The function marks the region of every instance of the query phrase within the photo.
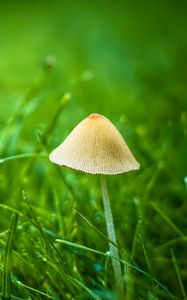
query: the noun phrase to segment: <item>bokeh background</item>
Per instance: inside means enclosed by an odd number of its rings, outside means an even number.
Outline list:
[[[0,199],[0,269],[2,274],[4,252],[10,218],[14,210],[20,213],[14,250],[18,255],[13,258],[12,294],[20,299],[48,299],[46,295],[41,295],[38,291],[49,294],[55,299],[92,299],[85,287],[90,288],[100,299],[115,299],[113,288],[113,277],[111,267],[106,268],[105,258],[92,254],[85,254],[84,250],[74,250],[63,245],[55,244],[55,238],[60,238],[105,252],[107,251],[107,242],[72,208],[76,209],[102,232],[106,232],[98,178],[55,167],[48,161],[47,154],[62,141],[77,123],[89,114],[95,112],[106,115],[119,129],[141,166],[138,172],[108,178],[109,188],[121,257],[159,281],[161,285],[139,272],[131,270],[126,279],[126,299],[186,299],[187,273],[186,253],[187,249],[187,205],[186,201],[187,183],[187,49],[187,1],[59,1],[1,1],[0,8]],[[28,204],[23,195],[23,191],[48,236],[64,256],[66,272],[84,283],[84,288],[79,286],[74,294],[66,287],[56,288],[54,280],[56,273],[44,264],[41,237],[36,224],[32,225],[33,216],[29,214]],[[36,290],[29,290],[29,286]],[[106,280],[105,273],[109,274]]]

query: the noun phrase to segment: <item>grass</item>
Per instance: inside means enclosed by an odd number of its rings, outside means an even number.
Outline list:
[[[113,258],[108,251],[108,242],[98,177],[80,173],[57,167],[49,162],[48,155],[67,135],[76,124],[90,113],[97,112],[105,115],[118,127],[141,166],[139,171],[107,178],[121,262],[124,272],[125,300],[147,300],[186,299],[187,273],[186,253],[187,249],[187,204],[186,200],[187,186],[187,126],[186,51],[187,47],[186,36],[186,2],[165,1],[134,3],[118,1],[114,4],[110,2],[55,2],[9,3],[2,3],[0,13],[0,216],[0,296],[4,299],[42,299],[68,300],[92,299],[115,300],[114,277],[111,262]]]

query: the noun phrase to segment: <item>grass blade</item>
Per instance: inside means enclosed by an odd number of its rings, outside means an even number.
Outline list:
[[[186,300],[187,298],[186,294],[182,280],[178,264],[177,265],[177,261],[172,248],[170,250],[171,252],[172,260],[175,270],[179,283],[179,284],[183,298]]]
[[[20,154],[9,156],[4,158],[0,158],[0,164],[4,163],[8,161],[21,159],[30,158],[36,157],[41,158],[47,158],[47,155],[44,153],[22,153],[24,154]]]
[[[30,223],[34,225],[38,230],[42,238],[43,243],[43,247],[45,254],[46,258],[48,256],[48,252],[51,259],[55,260],[57,264],[61,274],[64,282],[69,290],[70,290],[73,295],[74,293],[74,289],[73,285],[71,285],[69,281],[65,271],[63,267],[63,260],[60,254],[54,245],[51,241],[46,235],[44,230],[41,224],[35,215],[35,214],[29,201],[26,196],[25,192],[23,190],[23,198],[25,202],[27,202],[30,215],[31,215]]]
[[[89,226],[93,229],[101,236],[106,240],[111,243],[116,247],[117,247],[119,246],[115,243],[104,234],[95,226],[88,220],[85,216],[75,209],[73,209],[84,221],[88,223]]]
[[[181,230],[171,221],[169,217],[165,215],[165,214],[155,203],[151,203],[151,204],[156,211],[161,215],[174,230],[182,237],[186,237],[185,236]]]
[[[90,289],[83,283],[80,281],[74,278],[70,277],[75,284],[77,287],[77,285],[79,286],[87,292],[93,299],[98,300],[102,300],[101,298]]]
[[[8,236],[5,248],[4,259],[3,263],[2,278],[2,299],[5,300],[11,299],[11,272],[12,266],[11,262],[13,247],[14,239],[17,225],[18,219],[18,213],[17,215],[16,213],[12,215],[10,223]]]
[[[49,299],[53,299],[54,300],[54,298],[48,294],[45,293],[29,286],[25,284],[23,284],[23,283],[19,281],[18,284],[23,287],[27,289],[43,296],[47,297]]]
[[[90,252],[92,252],[99,255],[106,256],[104,257],[108,256],[111,258],[119,260],[121,263],[127,266],[140,273],[146,277],[148,278],[155,283],[167,293],[171,298],[172,299],[176,299],[176,297],[172,295],[168,289],[159,281],[151,275],[148,273],[144,271],[138,267],[122,259],[119,259],[116,257],[108,254],[108,252],[105,253],[94,249],[92,248],[87,247],[83,245],[74,243],[61,239],[56,239],[56,243],[57,242],[67,245],[84,250]]]

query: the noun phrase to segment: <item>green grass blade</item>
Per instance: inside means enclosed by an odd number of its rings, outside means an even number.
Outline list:
[[[98,300],[102,300],[101,298],[90,289],[83,283],[80,281],[74,278],[70,277],[72,281],[74,281],[76,287],[78,285],[79,286],[87,292],[93,299]]]
[[[14,296],[11,296],[11,299],[14,300],[28,300],[26,298],[22,298]],[[0,293],[0,297],[1,297],[2,297],[2,293]],[[2,298],[0,298],[1,300]]]
[[[23,197],[24,201],[26,201],[28,205],[29,212],[31,216],[30,222],[37,228],[42,238],[45,255],[47,257],[49,253],[51,259],[54,260],[56,265],[57,265],[60,272],[62,276],[62,278],[68,289],[74,294],[74,286],[70,284],[69,280],[63,267],[63,261],[62,257],[58,251],[55,246],[47,236],[41,224],[35,215],[35,214],[29,201],[26,196],[25,192],[23,190]]]
[[[5,204],[0,203],[0,207],[4,209],[9,210],[19,215],[19,216],[23,216],[23,214],[19,211],[16,209]]]
[[[81,249],[87,251],[92,252],[99,255],[106,256],[110,255],[110,258],[117,259],[123,264],[127,266],[140,273],[154,282],[168,294],[171,298],[172,299],[176,299],[176,297],[172,295],[168,289],[164,285],[151,275],[148,273],[144,271],[138,267],[122,259],[119,259],[114,256],[108,254],[108,252],[106,253],[90,248],[83,245],[78,244],[74,243],[64,240],[60,239],[56,239],[56,242],[62,243],[67,245],[70,246]]]
[[[18,219],[18,213],[17,215],[16,213],[12,215],[10,223],[8,236],[5,248],[4,258],[3,262],[2,279],[2,299],[6,300],[11,299],[11,274],[12,266],[11,262],[12,256],[13,247],[15,235]]]
[[[4,163],[8,161],[21,159],[30,158],[36,157],[39,158],[47,158],[47,155],[44,153],[22,153],[24,154],[19,154],[3,158],[0,158],[0,164]]]
[[[168,216],[166,216],[166,215],[155,203],[151,203],[151,204],[156,211],[161,215],[174,230],[182,237],[185,237],[184,233],[172,222]]]
[[[67,93],[65,94],[64,94],[53,116],[52,117],[52,118],[48,124],[48,125],[43,133],[40,137],[44,145],[45,144],[46,146],[46,142],[48,138],[53,131],[60,116],[63,110],[65,109],[69,102],[71,98],[71,95]]]
[[[106,253],[90,248],[83,245],[77,244],[64,240],[60,239],[56,239],[56,243],[57,242],[70,246],[84,250],[95,253],[95,254],[104,255],[105,257]]]
[[[185,290],[181,276],[178,264],[177,263],[176,257],[175,257],[173,249],[171,247],[170,251],[171,251],[172,260],[175,270],[179,283],[180,289],[181,289],[181,293],[184,299],[185,300],[187,299],[186,293]]]
[[[140,233],[139,232],[139,236],[138,234],[142,248],[145,258],[146,263],[148,267],[149,272],[152,274],[152,269],[148,255],[144,242]]]
[[[19,281],[18,284],[19,285],[35,293],[39,294],[48,298],[48,299],[52,299],[54,300],[56,299],[51,296],[43,292],[31,287],[27,285],[22,283],[22,282]]]
[[[113,240],[108,239],[108,237],[104,234],[96,227],[88,220],[85,216],[75,209],[73,209],[83,220],[89,224],[89,226],[93,229],[101,236],[106,240],[111,243],[115,246],[118,247],[118,245],[112,241]]]

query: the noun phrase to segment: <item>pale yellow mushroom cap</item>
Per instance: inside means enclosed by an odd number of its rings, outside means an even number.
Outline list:
[[[115,175],[130,171],[139,169],[139,164],[135,159],[122,136],[114,125],[104,116],[95,113],[90,115],[78,124],[72,131],[62,144],[59,145],[49,156],[50,161],[61,166],[65,166],[77,170],[92,174],[96,174]]]

